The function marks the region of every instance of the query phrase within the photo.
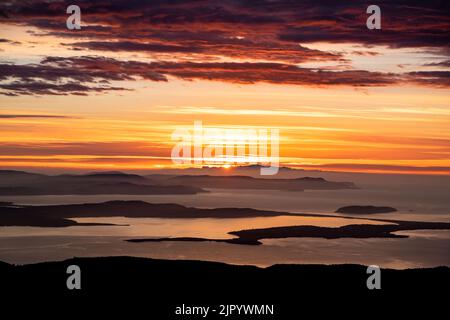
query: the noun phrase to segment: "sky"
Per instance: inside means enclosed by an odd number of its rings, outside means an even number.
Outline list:
[[[195,121],[202,121],[204,128],[280,129],[280,165],[309,169],[351,171],[450,174],[450,32],[449,5],[444,1],[376,1],[381,10],[381,30],[369,30],[366,26],[368,1],[344,1],[237,0],[73,1],[13,0],[0,2],[0,167],[4,169],[23,169],[52,168],[98,170],[123,170],[168,168],[175,167],[170,158],[174,143],[170,136],[177,128],[192,128]],[[66,8],[73,3],[81,8],[81,30],[68,30]]]

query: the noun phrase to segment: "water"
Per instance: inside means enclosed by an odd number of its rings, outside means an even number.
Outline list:
[[[0,227],[0,260],[13,263],[27,263],[65,259],[76,256],[100,256],[125,255],[169,259],[187,259],[217,261],[236,264],[250,264],[264,266],[280,263],[322,263],[326,264],[349,263],[374,264],[392,268],[430,267],[441,265],[450,266],[450,231],[435,230],[398,232],[410,236],[405,239],[336,239],[332,240],[308,238],[266,239],[261,246],[238,245],[210,242],[195,243],[185,242],[131,243],[124,239],[146,237],[177,237],[184,236],[220,239],[230,238],[227,232],[244,229],[294,225],[311,225],[335,227],[355,223],[376,223],[361,219],[355,220],[327,217],[288,217],[275,217],[227,219],[136,219],[119,217],[76,219],[81,222],[105,222],[119,224],[123,226],[103,226],[56,228]],[[390,188],[381,188],[378,184],[359,190],[316,191],[296,192],[249,190],[228,190],[212,189],[210,193],[197,195],[137,196],[111,195],[79,196],[30,196],[0,197],[0,201],[12,201],[16,203],[37,205],[97,202],[112,200],[141,200],[156,203],[177,203],[189,206],[206,208],[227,207],[248,207],[282,211],[327,214],[332,214],[339,207],[353,204],[391,206],[400,210],[395,213],[359,216],[363,218],[382,218],[424,221],[450,221],[449,200],[446,191],[450,189],[442,186],[431,188],[407,187],[401,188],[394,184],[389,184]]]
[[[403,239],[337,239],[331,240],[311,238],[295,238],[271,240],[264,240],[264,245],[257,246],[239,245],[211,242],[179,242],[133,243],[125,242],[122,237],[52,236],[20,237],[2,237],[0,243],[0,260],[8,262],[21,264],[48,261],[62,260],[73,257],[120,256],[133,256],[166,259],[181,259],[215,261],[237,264],[267,266],[275,264],[290,263],[301,264],[305,263],[320,264],[330,264],[353,263],[368,265],[373,264],[388,268],[406,268],[429,267],[443,265],[450,266],[450,231],[434,231],[434,239],[423,237],[415,237]]]
[[[286,211],[291,212],[333,214],[339,207],[351,205],[367,205],[390,206],[396,208],[398,212],[386,214],[368,215],[362,216],[369,218],[381,218],[405,220],[450,222],[450,198],[448,194],[450,187],[450,183],[448,188],[425,189],[420,188],[406,189],[393,187],[389,188],[381,188],[377,187],[355,190],[330,190],[295,192],[264,190],[247,190],[209,189],[210,193],[203,193],[195,195],[96,195],[32,196],[0,196],[0,201],[9,201],[19,204],[38,205],[103,202],[113,200],[141,200],[153,203],[176,203],[187,206],[202,208],[237,207],[244,207],[265,210]]]
[[[350,224],[360,223],[369,224],[384,224],[383,222],[379,222],[362,219],[351,219],[324,217],[322,218],[311,217],[282,216],[278,217],[265,217],[230,219],[199,218],[193,219],[136,218],[116,217],[94,218],[78,218],[72,219],[82,223],[112,223],[119,226],[76,226],[61,228],[19,227],[0,227],[0,238],[10,236],[20,237],[31,236],[98,236],[145,237],[153,237],[157,238],[166,237],[198,237],[212,239],[229,239],[234,237],[227,232],[248,229],[303,225],[311,225],[327,227],[338,227]]]

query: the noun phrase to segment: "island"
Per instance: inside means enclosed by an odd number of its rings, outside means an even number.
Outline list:
[[[334,239],[343,238],[406,238],[409,236],[395,234],[395,232],[413,230],[450,230],[450,223],[440,222],[425,222],[411,221],[389,220],[375,220],[378,221],[384,221],[388,224],[379,225],[365,224],[354,224],[337,227],[322,227],[305,225],[303,226],[290,226],[254,229],[250,229],[228,232],[236,238],[226,239],[190,238],[186,237],[128,239],[127,242],[150,242],[173,241],[207,241],[222,242],[231,244],[248,245],[262,245],[261,240],[266,239],[297,238],[301,238],[305,237],[314,238]]]
[[[142,201],[122,201],[118,200],[99,203],[72,204],[66,205],[22,206],[1,207],[0,220],[0,226],[23,226],[46,227],[62,227],[75,226],[98,225],[94,223],[90,224],[77,222],[69,218],[119,217],[138,218],[219,218],[271,217],[276,216],[287,215],[290,213],[246,208],[221,208],[207,209],[188,207],[176,204],[155,204]]]
[[[335,211],[336,213],[355,214],[368,214],[387,213],[395,212],[398,210],[394,208],[386,206],[379,206],[365,205],[367,206],[359,205],[351,205],[353,206],[348,206],[342,207],[338,209]]]
[[[31,206],[27,205],[17,206],[1,206],[0,221],[0,226],[66,227],[77,226],[116,225],[105,223],[79,223],[74,218],[123,217],[134,218],[159,218],[172,219],[213,218],[217,219],[236,218],[290,216],[327,217],[335,217],[358,220],[354,217],[344,217],[337,215],[323,215],[264,210],[249,208],[214,208],[210,209],[189,207],[176,204],[170,204],[150,203],[142,201],[106,201],[108,202],[78,204]],[[230,230],[229,234],[235,237],[228,239],[209,239],[184,237],[174,238],[160,238],[128,239],[125,241],[134,242],[188,241],[209,241],[224,242],[234,244],[260,245],[262,239],[270,239],[312,237],[329,239],[344,238],[399,238],[408,236],[394,234],[398,231],[417,230],[450,230],[450,223],[438,222],[405,221],[386,219],[367,219],[386,223],[384,224],[352,224],[339,227],[322,227],[307,225],[277,227],[234,231]]]

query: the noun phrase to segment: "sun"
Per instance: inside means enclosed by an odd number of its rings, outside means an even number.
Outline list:
[[[229,164],[226,164],[222,165],[222,168],[226,169],[230,169],[231,167],[231,165]]]

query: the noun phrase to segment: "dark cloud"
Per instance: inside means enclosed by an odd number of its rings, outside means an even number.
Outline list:
[[[450,71],[419,71],[415,72],[409,72],[408,75],[410,77],[410,81],[418,84],[439,87],[446,88],[450,87]]]
[[[151,55],[164,53],[174,55],[178,58],[199,54],[205,59],[224,57],[251,59],[286,61],[297,63],[312,60],[332,60],[339,61],[342,57],[338,54],[309,49],[296,44],[279,40],[273,27],[284,25],[283,17],[269,12],[263,13],[255,12],[252,4],[233,1],[98,1],[77,1],[82,10],[82,31],[72,33],[65,28],[65,9],[70,3],[66,1],[54,1],[50,3],[43,1],[12,1],[13,5],[5,6],[4,10],[8,11],[13,18],[8,20],[11,23],[25,24],[36,27],[43,34],[51,34],[62,37],[91,40],[82,42],[78,41],[71,44],[76,51],[82,48],[94,50],[141,52]]]
[[[0,83],[0,94],[8,96],[31,95],[77,95],[84,96],[94,92],[101,93],[101,92],[121,90],[126,90],[125,88],[106,86],[102,86],[94,87],[73,82],[63,83],[62,84],[39,81],[25,81],[21,80],[19,81],[14,81],[10,83]]]
[[[395,75],[358,70],[330,71],[306,68],[302,68],[294,65],[275,63],[195,63],[191,62],[179,63],[165,63],[156,63],[152,66],[157,72],[187,80],[201,79],[202,80],[212,80],[236,83],[251,84],[259,82],[313,86],[331,85],[366,86],[381,86],[395,83]]]
[[[24,95],[65,95],[69,94],[80,95],[86,95],[93,92],[100,92],[122,90],[127,89],[109,85],[109,81],[120,80],[130,80],[131,78],[123,71],[120,73],[111,73],[105,70],[96,69],[94,70],[83,70],[78,68],[73,64],[65,66],[61,65],[51,65],[45,60],[40,64],[19,65],[13,64],[0,64],[0,94],[11,96]]]
[[[422,71],[400,74],[352,70],[343,53],[333,50],[333,43],[355,43],[363,47],[382,45],[397,48],[418,48],[422,52],[448,56],[450,39],[450,21],[447,16],[449,4],[439,0],[421,1],[377,1],[382,11],[382,30],[367,30],[366,25],[368,2],[355,0],[345,2],[326,0],[322,1],[262,0],[159,0],[148,1],[134,0],[121,1],[117,0],[77,1],[82,11],[82,30],[68,31],[65,24],[67,6],[74,3],[64,0],[11,0],[0,5],[0,22],[37,27],[34,35],[51,34],[65,39],[62,44],[73,50],[91,50],[96,53],[104,51],[146,54],[156,62],[150,63],[102,58],[77,57],[66,59],[48,57],[40,64],[18,65],[0,64],[0,91],[5,95],[38,94],[84,94],[126,89],[110,85],[111,81],[132,81],[139,79],[154,81],[167,81],[171,77],[189,80],[212,80],[247,84],[261,82],[281,84],[307,85],[383,86],[403,82],[442,87],[448,87],[447,72]],[[316,69],[295,66],[302,62],[332,61],[335,65]],[[323,41],[331,44],[327,51],[307,48],[305,44]],[[352,54],[374,56],[378,52],[361,49]],[[447,61],[428,65],[434,67],[449,67]],[[2,39],[5,43],[13,40]]]
[[[382,86],[401,83],[410,83],[441,87],[450,87],[449,79],[450,71],[420,71],[401,74],[376,72],[361,70],[326,70],[300,67],[290,64],[254,62],[194,62],[184,61],[178,62],[158,61],[154,62],[126,61],[103,57],[93,56],[83,56],[66,58],[60,57],[47,57],[39,64],[22,65],[0,64],[0,93],[9,95],[30,94],[42,95],[47,94],[74,94],[85,95],[91,92],[101,92],[126,89],[109,85],[111,81],[133,81],[137,80],[166,81],[171,77],[187,80],[210,80],[244,84],[265,83],[310,86],[350,86],[359,87]]]
[[[0,119],[7,119],[26,118],[59,118],[63,119],[72,118],[72,117],[59,115],[55,115],[35,114],[4,114],[0,114]]]
[[[375,51],[367,51],[359,50],[355,50],[351,52],[352,54],[360,56],[376,56],[380,55],[380,53]]]
[[[78,94],[82,95],[92,92],[99,92],[125,89],[111,86],[109,81],[133,81],[139,79],[154,81],[168,81],[168,77],[174,77],[186,80],[209,80],[248,84],[262,82],[280,84],[309,85],[331,85],[372,86],[387,85],[395,82],[395,75],[359,70],[329,71],[301,68],[294,65],[277,63],[253,63],[207,62],[200,63],[188,62],[157,62],[121,61],[109,58],[88,56],[67,58],[57,57],[47,57],[39,64],[22,65],[0,64],[0,94],[19,95],[33,94],[37,95],[50,94]]]
[[[265,42],[260,42],[242,38],[228,38],[219,39],[219,37],[205,37],[205,40],[199,39],[189,38],[190,35],[185,35],[184,41],[180,39],[176,41],[172,40],[175,44],[163,44],[168,42],[163,38],[158,42],[149,43],[137,41],[88,41],[65,44],[75,50],[87,49],[96,51],[129,52],[138,52],[150,54],[170,54],[174,57],[179,59],[188,56],[197,58],[199,60],[217,60],[217,57],[222,56],[243,59],[277,61],[281,61],[293,63],[299,63],[311,61],[325,61],[329,60],[338,61],[345,61],[339,53],[330,53],[306,48],[296,44]]]
[[[450,59],[448,60],[438,62],[434,62],[423,64],[426,66],[441,67],[450,68]]]
[[[6,43],[15,45],[19,45],[22,43],[20,42],[11,40],[2,38],[0,38],[0,44],[2,43]]]
[[[166,45],[158,43],[157,44],[149,43],[132,42],[128,41],[114,42],[108,42],[92,41],[90,42],[81,42],[70,44],[72,46],[76,48],[85,48],[94,50],[117,51],[133,51],[148,52],[171,53],[198,53],[202,51],[202,48],[198,47],[191,47],[172,45]]]
[[[118,51],[177,54],[178,58],[200,53],[211,58],[226,57],[295,63],[318,60],[342,60],[340,54],[309,49],[300,45],[322,41],[333,43],[358,43],[366,46],[381,45],[398,48],[409,47],[437,48],[441,50],[450,46],[450,22],[447,15],[449,5],[445,2],[436,0],[424,1],[395,1],[381,0],[376,3],[382,8],[382,30],[367,30],[366,25],[366,9],[370,2],[356,0],[343,2],[327,0],[323,1],[261,0],[208,0],[108,1],[102,0],[94,1],[80,0],[76,3],[81,7],[83,25],[81,31],[68,31],[65,26],[66,8],[73,1],[13,0],[0,5],[0,11],[8,13],[9,18],[4,22],[22,24],[37,27],[40,32],[78,40],[71,44],[75,49],[84,48],[93,50]]]
[[[385,44],[395,47],[436,46],[448,46],[449,36],[448,3],[440,0],[402,0],[396,1],[382,0],[376,1],[382,11],[382,31],[374,32],[367,30],[365,22],[367,18],[366,9],[370,2],[357,0],[343,2],[327,0],[323,1],[309,0],[300,1],[284,0],[228,0],[140,1],[136,0],[124,1],[114,0],[110,1],[100,0],[96,1],[78,0],[76,4],[81,7],[86,26],[95,22],[95,26],[89,26],[76,35],[84,37],[85,33],[100,34],[106,31],[109,36],[121,39],[151,35],[154,30],[197,32],[216,30],[235,35],[240,32],[254,36],[276,34],[283,39],[305,43],[321,41],[338,42],[355,42],[367,44]],[[7,13],[15,21],[39,27],[48,31],[64,31],[65,10],[73,1],[13,0],[0,6],[0,10]]]

